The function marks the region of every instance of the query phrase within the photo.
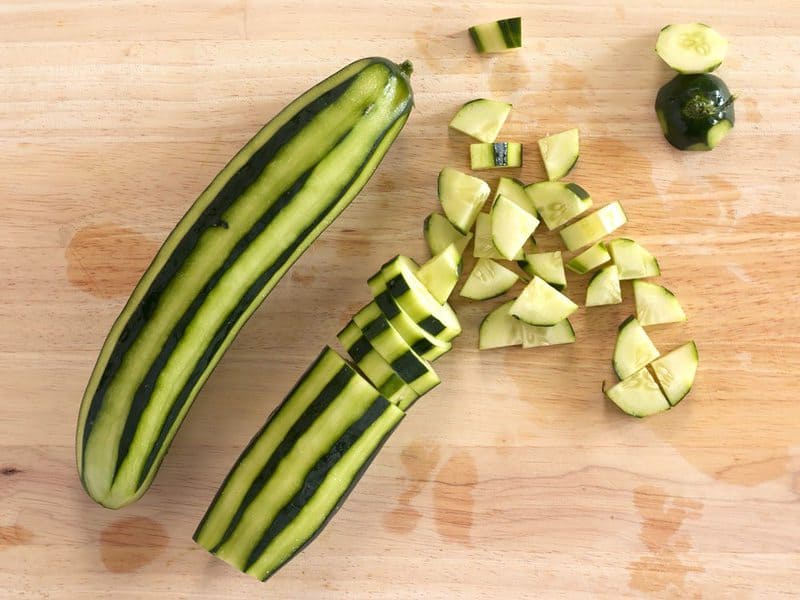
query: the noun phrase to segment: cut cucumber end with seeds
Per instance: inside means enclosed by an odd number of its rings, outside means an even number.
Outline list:
[[[656,51],[660,58],[670,67],[682,74],[693,74],[708,73],[713,71],[724,61],[728,47],[728,41],[714,29],[702,23],[689,23],[668,25],[660,31],[656,45]]]

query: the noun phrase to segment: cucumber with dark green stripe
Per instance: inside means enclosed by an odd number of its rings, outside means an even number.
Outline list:
[[[397,65],[383,58],[369,58],[353,63],[298,97],[254,136],[210,184],[171,233],[134,290],[128,302],[109,333],[88,384],[81,407],[76,438],[78,470],[85,490],[98,503],[114,508],[131,503],[146,491],[193,399],[236,334],[293,263],[351,201],[369,179],[407,119],[413,104],[409,80],[410,64]]]
[[[374,296],[374,300],[386,319],[391,323],[417,353],[427,360],[432,361],[449,351],[452,347],[452,343],[441,340],[424,329],[405,312],[400,307],[385,287],[382,277],[379,273],[370,280],[369,284]]]
[[[330,348],[326,348],[247,447],[225,480],[194,535],[197,543],[236,568],[262,580],[266,579],[313,540],[341,505],[381,446],[403,417],[405,413],[383,397],[347,363]]]
[[[522,47],[522,22],[521,17],[514,17],[481,24],[469,28],[469,33],[479,53],[487,53],[504,52]]]

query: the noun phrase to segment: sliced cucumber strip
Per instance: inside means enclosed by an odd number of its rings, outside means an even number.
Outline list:
[[[607,397],[626,413],[635,417],[646,417],[666,411],[670,408],[670,404],[649,372],[645,367],[608,389],[603,391]]]
[[[549,181],[556,181],[564,177],[573,169],[579,158],[579,130],[575,128],[542,138],[538,142],[539,148]]]
[[[660,356],[659,352],[635,317],[629,316],[619,327],[613,355],[613,368],[620,380],[627,378]]]
[[[567,285],[562,256],[560,251],[549,252],[526,254],[524,259],[518,262],[519,266],[529,275],[539,277],[558,290],[563,290]]]
[[[450,122],[449,126],[482,142],[490,143],[495,141],[512,108],[511,104],[488,99],[477,99],[466,103],[461,107]]]
[[[493,204],[491,214],[492,242],[502,257],[512,261],[518,255],[539,224],[539,220],[529,212],[522,208],[517,204],[504,196],[499,196]]]
[[[636,316],[642,326],[646,326],[687,321],[687,317],[674,293],[661,285],[641,280],[633,280],[633,287],[636,309]]]
[[[515,301],[510,311],[513,316],[531,325],[544,326],[552,326],[566,318],[578,309],[577,305],[564,295],[556,290],[541,278],[534,276],[531,281]]]
[[[661,271],[658,262],[651,253],[638,243],[633,240],[625,238],[617,238],[607,243],[606,246],[614,263],[618,267],[620,280],[638,279],[659,276]]]
[[[490,193],[489,185],[485,181],[469,175],[450,167],[446,167],[440,173],[438,179],[438,195],[445,215],[461,234],[467,234],[472,227],[478,214],[481,210]]]
[[[511,300],[491,311],[482,321],[479,331],[479,349],[483,350],[502,347],[521,345],[523,340],[522,335],[522,328],[524,324],[509,313],[514,300]]]
[[[600,270],[592,276],[587,287],[586,298],[586,307],[617,304],[622,303],[622,296],[619,275],[616,265],[609,265]]]
[[[568,319],[564,319],[551,326],[546,327],[529,325],[521,322],[522,340],[523,348],[530,348],[574,343],[576,339],[573,327]]]
[[[420,267],[417,273],[417,277],[439,303],[444,304],[448,299],[458,281],[461,271],[461,253],[455,244],[451,244],[444,250],[432,258]]]
[[[469,33],[479,53],[492,53],[503,52],[522,47],[522,21],[520,16],[477,25],[469,28]]]
[[[670,67],[682,74],[695,74],[712,72],[722,63],[726,55],[728,47],[728,41],[714,29],[702,23],[689,23],[668,25],[660,31],[656,45],[656,51],[659,57]]]
[[[516,179],[507,177],[500,177],[495,194],[494,201],[502,195],[508,198],[517,204],[526,211],[538,217],[538,214],[531,199],[525,191],[525,187],[523,183]]]
[[[461,296],[475,300],[486,300],[503,294],[511,288],[519,279],[517,274],[491,259],[479,258],[460,292]]]
[[[531,199],[540,217],[545,223],[548,229],[552,230],[563,225],[587,210],[592,206],[592,200],[589,194],[579,185],[572,183],[565,184],[560,182],[540,182],[526,186],[525,191]]]
[[[478,215],[475,225],[475,234],[473,250],[473,257],[478,258],[505,259],[494,245],[492,233],[492,220],[490,214],[482,212]],[[515,255],[514,260],[519,260],[523,258],[523,251],[521,250]]]
[[[425,218],[423,228],[423,232],[429,249],[432,256],[436,256],[445,250],[450,244],[454,244],[457,248],[459,254],[463,254],[464,250],[473,236],[471,232],[465,235],[459,232],[445,216],[440,213],[432,213]]]
[[[584,274],[602,265],[611,260],[611,257],[603,243],[599,242],[584,251],[566,263],[566,267],[577,274]]]
[[[470,161],[472,170],[481,170],[497,168],[514,168],[522,166],[522,144],[514,142],[495,142],[493,143],[476,143],[470,145]]]
[[[695,379],[699,358],[695,343],[690,341],[651,363],[654,374],[671,406],[675,406],[688,394],[692,387]]]
[[[627,218],[620,203],[615,201],[582,218],[561,230],[560,235],[568,250],[573,251],[598,241],[623,225],[627,222]]]

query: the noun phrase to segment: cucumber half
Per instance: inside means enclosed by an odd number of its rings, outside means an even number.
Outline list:
[[[539,148],[549,181],[556,181],[564,177],[573,169],[579,158],[579,130],[575,128],[542,138],[538,142]]]
[[[491,143],[495,141],[512,108],[511,104],[488,99],[477,99],[466,103],[459,109],[448,125],[452,128],[485,143]]]
[[[513,316],[530,325],[545,326],[551,326],[565,319],[578,309],[577,305],[564,295],[556,290],[541,278],[534,276],[531,281],[515,301],[510,311]]]
[[[654,374],[670,405],[675,406],[688,394],[692,387],[695,379],[699,358],[695,343],[691,341],[650,363]]]
[[[621,381],[625,379],[641,369],[661,355],[643,328],[635,317],[629,316],[619,327],[613,357],[613,369]]]
[[[616,265],[609,265],[600,270],[592,276],[587,287],[586,298],[586,307],[618,304],[622,302],[622,296],[619,275]]]
[[[551,326],[544,327],[529,325],[521,322],[522,342],[522,346],[526,349],[530,348],[574,343],[576,339],[573,327],[568,319],[564,319]]]
[[[660,285],[642,280],[634,280],[632,285],[635,301],[637,318],[642,326],[646,326],[687,321],[687,317],[674,293]]]
[[[475,223],[475,233],[473,251],[473,257],[478,258],[504,259],[494,244],[492,233],[492,220],[489,213],[481,212],[478,216]],[[523,258],[523,251],[521,250],[514,256],[514,260],[519,260]]]
[[[472,227],[478,214],[481,210],[490,193],[489,185],[485,181],[469,175],[450,167],[445,167],[440,173],[438,179],[438,195],[445,215],[459,232],[466,235]]]
[[[472,170],[481,170],[499,168],[516,168],[522,166],[522,144],[514,142],[494,142],[492,143],[475,143],[470,145],[470,162]]]
[[[491,259],[485,258],[479,258],[460,292],[461,296],[475,300],[484,300],[499,296],[508,291],[519,279],[517,274]]]
[[[497,198],[492,207],[490,218],[493,243],[502,257],[512,261],[518,255],[539,224],[539,220],[529,212],[510,199],[502,195]]]
[[[646,417],[666,411],[670,408],[670,404],[646,367],[627,377],[606,391],[604,383],[604,394],[622,410],[629,415],[637,417]]]
[[[611,257],[603,243],[599,242],[584,251],[566,263],[566,267],[577,274],[584,274],[602,265],[611,260]]]
[[[522,47],[522,22],[521,17],[514,17],[481,24],[469,28],[469,33],[479,53],[493,53],[504,52]]]
[[[606,245],[614,263],[618,267],[620,280],[638,279],[659,276],[661,271],[658,262],[653,255],[636,241],[626,238],[619,238],[609,241]]]
[[[540,217],[550,230],[558,228],[587,210],[592,206],[592,200],[587,191],[577,184],[556,182],[539,182],[526,186],[525,190],[533,203]]]
[[[525,258],[517,263],[530,277],[538,276],[559,291],[565,289],[567,284],[561,251],[548,252],[525,254]]]
[[[483,320],[479,329],[479,349],[483,350],[511,346],[518,346],[522,344],[522,322],[510,315],[510,309],[515,300],[511,300],[491,311]]]
[[[507,177],[500,177],[497,187],[494,201],[502,195],[513,201],[526,211],[538,217],[538,214],[531,199],[525,191],[525,187],[523,183],[516,179]]]
[[[422,265],[417,272],[417,276],[420,281],[440,304],[444,304],[448,299],[456,285],[461,272],[461,253],[455,244],[450,244],[447,248]]]
[[[573,251],[598,241],[623,225],[627,222],[627,218],[620,203],[615,201],[582,218],[562,229],[559,233],[568,250]]]
[[[464,250],[473,236],[472,232],[465,234],[460,233],[445,216],[440,213],[432,213],[424,219],[423,231],[426,242],[432,256],[436,256],[445,250],[450,244],[454,244],[458,250],[459,254],[463,254]]]
[[[728,47],[728,41],[714,29],[707,25],[700,23],[671,24],[663,28],[659,34],[656,45],[656,51],[659,57],[670,67],[682,74],[696,74],[712,72],[722,63],[726,55]]]

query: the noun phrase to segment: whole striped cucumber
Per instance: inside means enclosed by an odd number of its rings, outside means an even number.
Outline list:
[[[175,227],[140,280],[105,341],[83,397],[76,435],[77,466],[85,490],[96,502],[116,509],[136,500],[147,490],[192,401],[238,331],[294,262],[361,190],[406,122],[413,104],[409,62],[399,66],[380,57],[356,61],[296,98],[249,141],[211,183]]]

